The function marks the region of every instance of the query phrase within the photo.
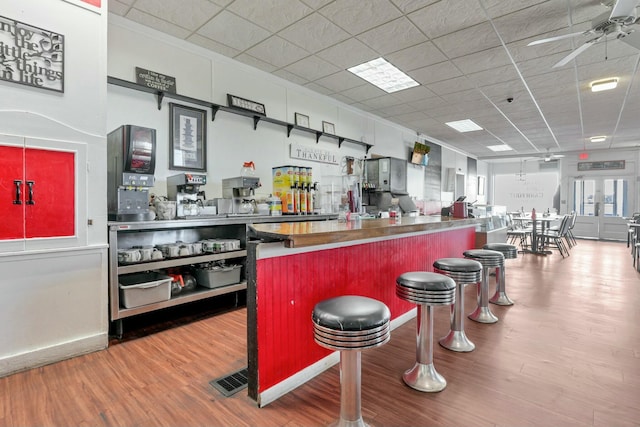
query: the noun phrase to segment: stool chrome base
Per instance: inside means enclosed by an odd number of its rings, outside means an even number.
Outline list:
[[[451,330],[447,335],[439,340],[439,344],[443,347],[447,349],[452,351],[463,352],[469,352],[475,350],[475,344],[468,339],[464,331],[457,331]]]
[[[406,385],[414,389],[425,392],[438,392],[443,390],[447,385],[446,381],[436,370],[433,363],[428,364],[416,363],[413,368],[407,371],[403,375],[403,379]]]
[[[507,306],[514,305],[514,302],[507,296],[505,292],[496,292],[493,297],[489,300],[489,302],[497,305]]]
[[[492,313],[488,307],[482,307],[478,306],[472,313],[468,315],[468,318],[476,322],[488,324],[498,322],[498,318]]]

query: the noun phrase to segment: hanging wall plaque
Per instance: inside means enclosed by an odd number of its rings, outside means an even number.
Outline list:
[[[36,27],[8,18],[0,16],[0,80],[21,84],[38,88],[64,92],[64,36],[55,32]]]

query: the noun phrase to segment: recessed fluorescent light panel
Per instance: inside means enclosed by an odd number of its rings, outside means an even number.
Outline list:
[[[606,140],[606,136],[594,136],[590,138],[590,141],[595,143],[600,142],[602,142]]]
[[[597,92],[606,90],[610,90],[616,88],[618,82],[618,78],[609,78],[607,79],[606,79],[595,81],[590,84],[592,92]]]
[[[381,57],[374,60],[349,68],[348,70],[359,77],[378,87],[388,93],[391,93],[420,85],[417,82]]]
[[[482,130],[483,128],[478,125],[470,119],[466,119],[464,120],[449,122],[444,123],[454,129],[460,132],[469,132],[473,131]]]
[[[501,145],[497,145],[487,146],[487,148],[495,152],[509,151],[513,149],[509,146],[505,144],[499,144]]]

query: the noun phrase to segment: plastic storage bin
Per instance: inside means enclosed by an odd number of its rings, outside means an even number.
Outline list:
[[[158,273],[137,273],[121,276],[119,278],[120,298],[122,305],[126,308],[132,308],[140,306],[169,300],[171,296],[171,277]]]
[[[210,268],[199,268],[195,270],[195,275],[198,285],[209,288],[215,288],[235,284],[240,282],[241,265],[231,265],[227,266],[217,266]]]

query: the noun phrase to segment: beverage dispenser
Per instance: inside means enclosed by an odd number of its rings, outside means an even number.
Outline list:
[[[123,125],[109,133],[107,137],[108,154],[107,177],[108,181],[107,190],[109,220],[126,221],[145,221],[154,219],[154,214],[149,208],[149,187],[153,187],[154,182],[156,143],[156,130],[134,125]]]
[[[199,214],[203,204],[198,199],[198,194],[201,186],[206,184],[206,175],[202,174],[186,173],[181,173],[167,178],[167,196],[169,200],[176,201],[176,216],[182,218]]]

